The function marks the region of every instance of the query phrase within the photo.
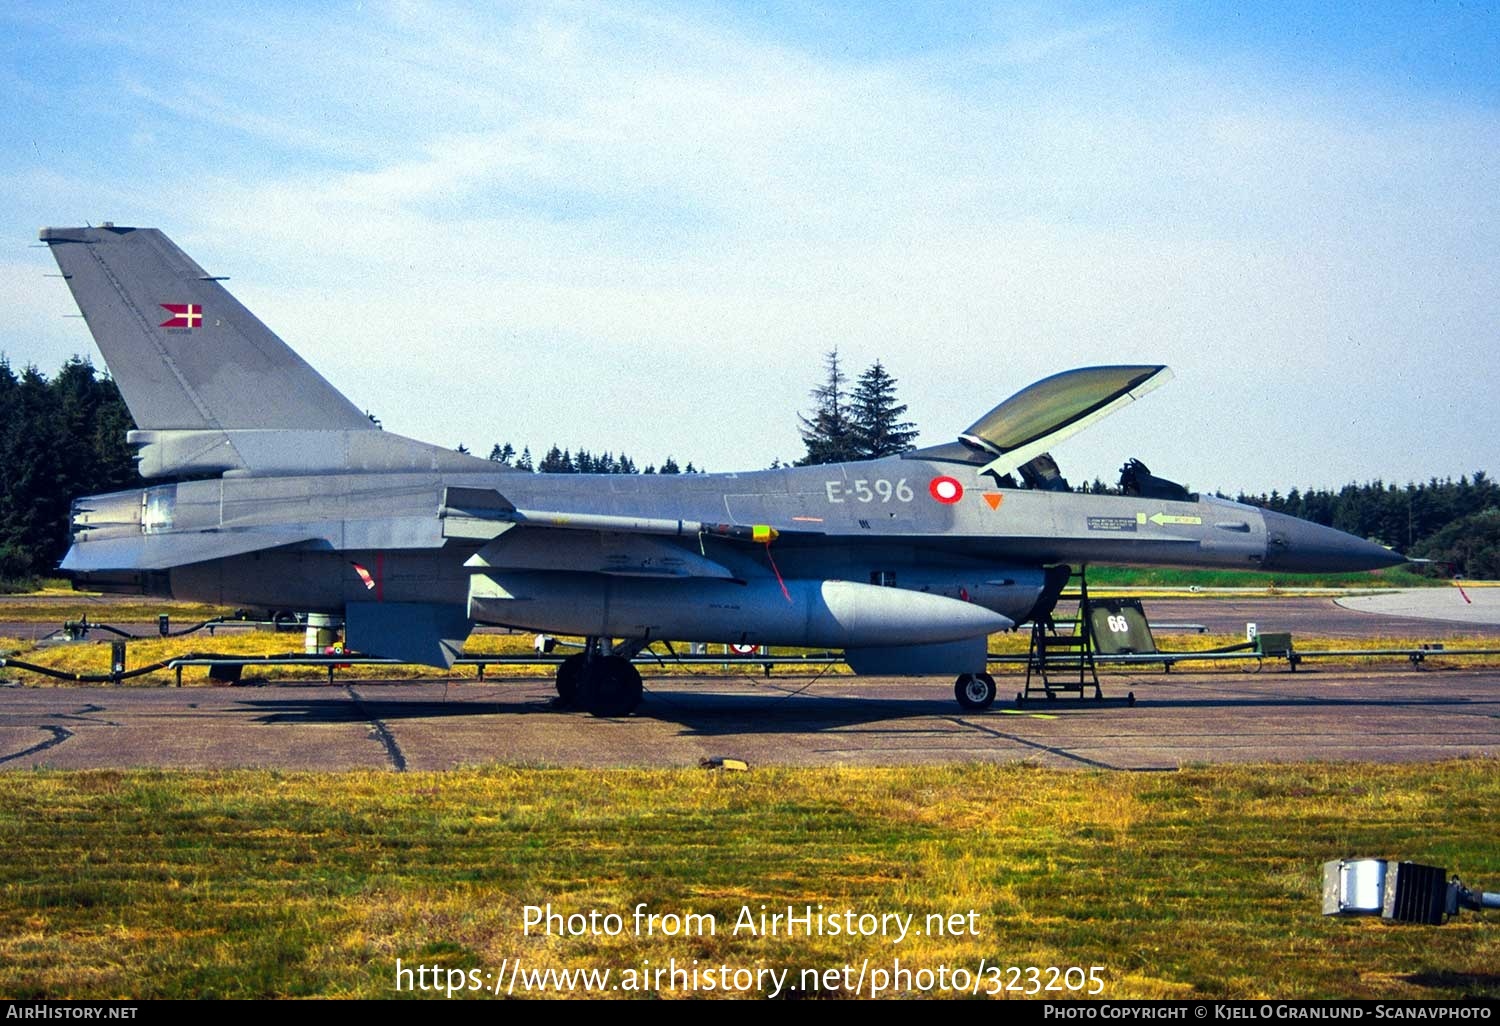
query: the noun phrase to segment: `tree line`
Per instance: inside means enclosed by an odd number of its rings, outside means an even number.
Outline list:
[[[908,407],[896,400],[896,381],[878,359],[851,383],[835,348],[825,355],[824,379],[809,392],[815,404],[810,414],[799,414],[800,432],[806,451],[793,465],[802,466],[880,458],[912,451],[918,432],[913,424],[902,419]],[[536,461],[528,446],[518,454],[511,442],[495,443],[487,457],[492,461],[524,470],[543,473],[666,474],[705,472],[690,462],[682,469],[670,454],[659,468],[649,465],[639,472],[634,461],[622,453],[617,457],[607,451],[596,457],[584,448],[573,453],[554,444],[544,457]],[[770,464],[772,469],[783,465],[779,457]]]
[[[70,507],[72,498],[130,487],[138,482],[132,449],[126,444],[126,432],[135,426],[113,380],[99,378],[88,360],[73,356],[50,381],[32,365],[18,375],[0,354],[0,580],[16,580],[51,571],[66,552],[69,539]]]
[[[0,354],[0,580],[20,580],[51,572],[68,547],[70,502],[77,497],[139,486],[133,452],[124,439],[134,424],[113,380],[98,375],[88,359],[73,357],[50,379],[30,365],[18,374]],[[1432,574],[1500,578],[1500,485],[1481,470],[1473,474],[1399,486],[1379,480],[1335,489],[1310,488],[1237,495],[1237,500],[1379,541],[1415,557],[1432,559]],[[826,355],[823,379],[810,392],[814,408],[798,417],[806,452],[797,465],[877,458],[911,450],[917,434],[896,394],[897,382],[878,360],[851,382],[834,350]],[[642,469],[627,454],[552,447],[539,459],[507,442],[494,444],[488,457],[497,463],[540,473],[701,473],[691,462],[681,467],[672,456]],[[1079,491],[1113,491],[1097,479]]]
[[[1500,485],[1481,470],[1468,475],[1400,486],[1378,480],[1364,484],[1348,484],[1337,490],[1294,488],[1284,496],[1273,490],[1269,494],[1239,495],[1236,500],[1334,528],[1393,547],[1407,555],[1434,561],[1424,572],[1445,576],[1457,574],[1484,579],[1500,578]]]
[[[622,452],[617,456],[606,450],[597,456],[581,446],[575,453],[567,449],[561,449],[554,443],[540,461],[535,460],[528,445],[518,455],[509,441],[494,444],[487,458],[491,461],[520,470],[539,473],[594,474],[689,474],[706,472],[689,461],[684,468],[677,463],[672,455],[668,455],[659,468],[651,463],[639,470],[634,460]],[[460,451],[469,451],[460,445]]]

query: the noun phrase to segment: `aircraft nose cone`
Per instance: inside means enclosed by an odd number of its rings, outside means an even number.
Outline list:
[[[1400,565],[1406,562],[1404,557],[1380,545],[1338,530],[1266,510],[1264,516],[1267,534],[1265,568],[1296,572],[1323,573],[1365,571]]]

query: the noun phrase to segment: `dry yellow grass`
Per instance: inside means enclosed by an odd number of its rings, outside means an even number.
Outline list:
[[[204,632],[183,638],[141,638],[127,643],[127,668],[132,669],[175,658],[209,654],[240,658],[303,654],[303,634],[230,629],[211,636]],[[22,639],[0,637],[0,656],[22,660],[70,674],[99,675],[109,672],[110,648],[109,635],[97,633],[87,642],[41,645]],[[338,679],[471,679],[478,675],[477,667],[460,665],[443,672],[426,667],[383,664],[338,669]],[[761,664],[679,663],[660,645],[660,662],[644,662],[638,665],[644,677],[709,674],[761,675]],[[532,635],[480,633],[471,636],[463,652],[470,657],[531,655]],[[1410,649],[1423,645],[1423,640],[1393,636],[1359,639],[1307,639],[1297,644],[1303,654],[1325,649],[1355,650]],[[1187,634],[1158,637],[1158,647],[1165,652],[1207,651],[1243,641],[1231,635]],[[321,679],[327,672],[317,667],[268,665],[245,667],[244,680],[283,681]],[[989,650],[992,655],[1025,656],[1030,635],[1019,631],[991,636]],[[1500,666],[1500,656],[1456,656],[1432,651],[1427,665]],[[551,675],[551,665],[531,664],[488,666],[484,669],[486,677]],[[1350,655],[1318,661],[1335,665],[1400,664],[1391,657]],[[163,669],[125,681],[131,686],[169,684],[176,680],[173,670]],[[805,664],[804,671],[846,676],[850,669],[838,660]],[[1446,641],[1448,648],[1472,647],[1498,648],[1494,639],[1479,637]],[[1149,663],[1134,667],[1113,665],[1110,674],[1159,673],[1161,665]],[[208,681],[206,667],[184,668],[183,684],[200,684]],[[1024,662],[996,664],[991,670],[998,675],[1024,674]],[[1228,672],[1255,669],[1254,661],[1218,664]],[[27,683],[46,685],[51,679],[28,674]],[[1187,662],[1186,669],[1205,670],[1212,664]],[[1284,660],[1271,657],[1266,666],[1285,666]],[[798,650],[775,648],[774,654],[787,654]],[[676,646],[678,653],[689,651],[686,644]]]
[[[395,962],[490,974],[519,958],[528,970],[610,970],[692,963],[792,970],[891,965],[898,956],[908,968],[1103,966],[1104,998],[1447,997],[1500,993],[1500,947],[1487,920],[1471,914],[1437,930],[1325,919],[1319,912],[1320,862],[1357,853],[1436,862],[1481,885],[1500,875],[1496,851],[1481,823],[1500,802],[1500,774],[1493,759],[1434,764],[1226,766],[1141,775],[986,766],[761,771],[730,775],[691,770],[571,771],[500,767],[440,774],[344,773],[29,772],[6,775],[0,810],[0,992],[12,997],[395,996]],[[965,929],[902,938],[734,932],[741,909],[779,911],[789,905],[884,914],[961,916]],[[523,929],[525,905],[567,912],[695,912],[716,917],[713,935],[571,934]],[[645,990],[663,998],[711,995],[664,985]],[[911,982],[896,993],[933,993]]]

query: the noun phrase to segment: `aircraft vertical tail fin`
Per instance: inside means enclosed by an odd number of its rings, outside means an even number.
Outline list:
[[[159,230],[108,226],[41,229],[40,239],[49,246],[139,429],[234,431],[240,429],[375,430],[369,419]]]
[[[157,229],[105,226],[41,229],[40,239],[49,246],[137,425],[129,440],[140,447],[139,470],[146,478],[209,472],[290,473],[493,467],[470,456],[383,431]]]

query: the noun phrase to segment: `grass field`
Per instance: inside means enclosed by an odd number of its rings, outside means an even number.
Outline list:
[[[1448,579],[1423,575],[1403,566],[1374,572],[1307,574],[1225,570],[1193,570],[1169,568],[1092,566],[1087,570],[1091,590],[1110,590],[1147,587],[1154,588],[1237,588],[1287,592],[1313,588],[1319,589],[1336,588],[1367,589],[1452,586]]]
[[[1444,866],[1474,885],[1494,886],[1500,871],[1492,820],[1500,802],[1500,764],[1482,760],[1426,765],[1287,765],[1218,767],[1135,775],[997,766],[720,773],[699,770],[590,772],[504,767],[431,775],[31,771],[4,774],[0,812],[0,993],[9,998],[395,996],[395,962],[484,974],[521,960],[522,970],[608,968],[619,983],[625,970],[670,963],[793,970],[870,966],[919,968],[1001,966],[1103,966],[1103,997],[1445,997],[1500,993],[1500,939],[1493,919],[1470,913],[1438,929],[1321,917],[1320,863],[1349,854],[1409,858]],[[929,913],[961,914],[961,936],[885,938],[732,935],[739,909],[811,904],[831,911],[913,914],[919,930]],[[550,904],[557,911],[625,915],[619,937],[523,935],[523,906]],[[637,902],[656,912],[716,915],[714,936],[636,937],[628,924]],[[686,996],[664,985],[647,993]]]
[[[58,627],[67,621],[75,621],[87,616],[91,623],[155,623],[159,613],[168,613],[172,629],[177,630],[212,618],[231,615],[232,608],[152,598],[133,598],[100,603],[97,596],[68,592],[40,591],[8,596],[0,604],[0,616],[7,621],[42,624]]]

